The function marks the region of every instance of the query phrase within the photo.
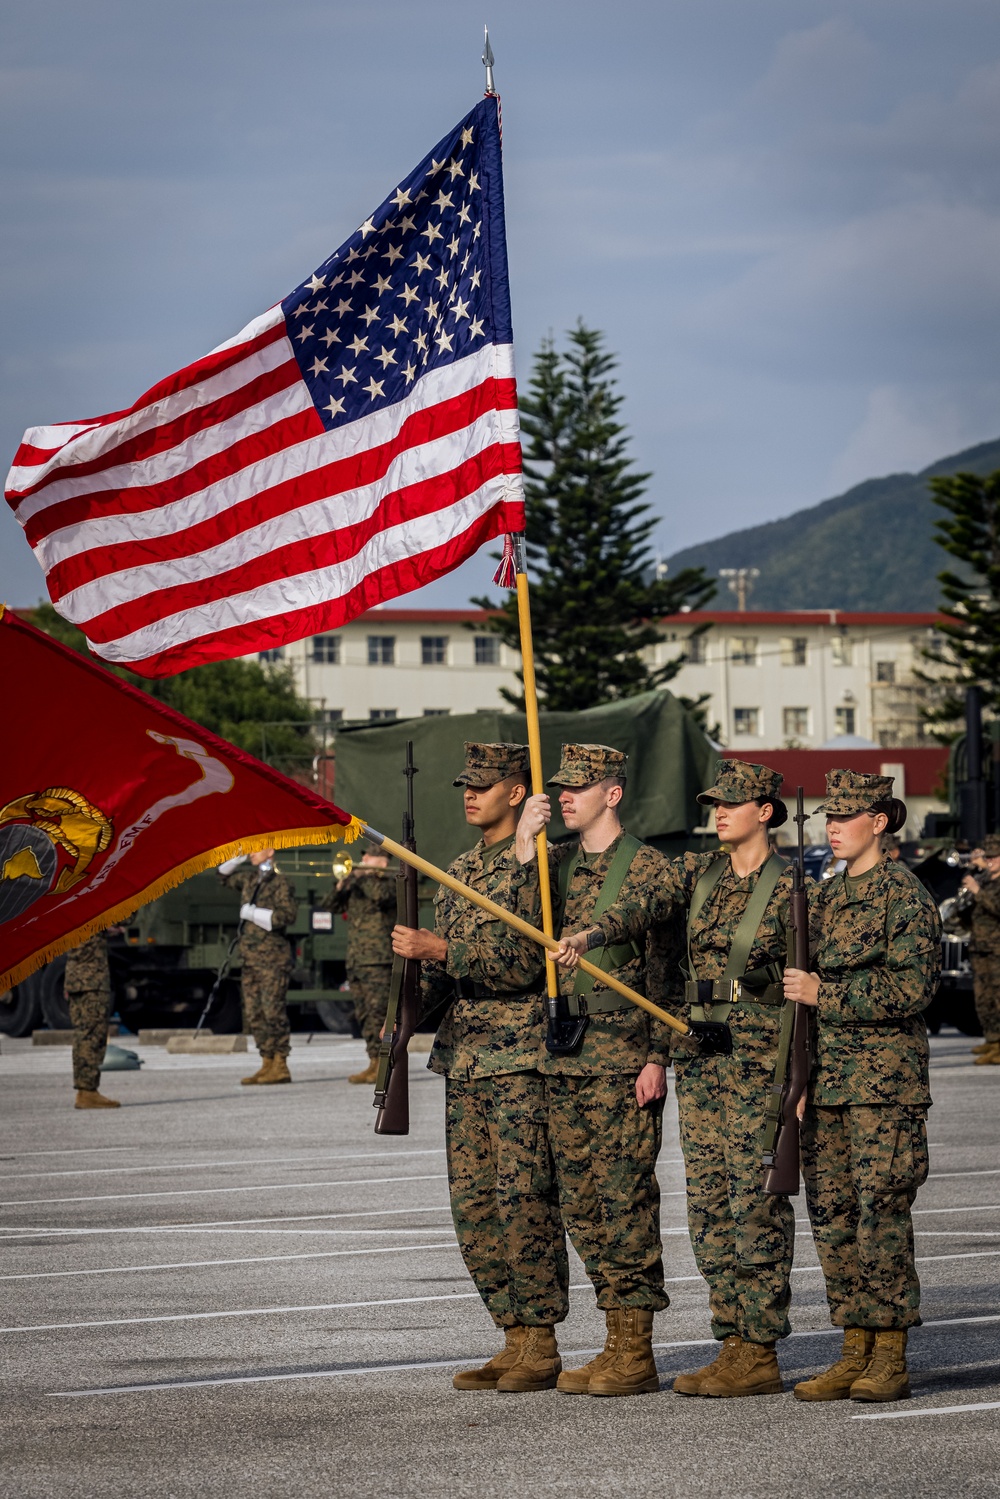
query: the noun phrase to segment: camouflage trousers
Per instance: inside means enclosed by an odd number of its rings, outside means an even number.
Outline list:
[[[377,1057],[379,1050],[379,1035],[385,1021],[392,969],[390,965],[377,964],[352,969],[349,974],[349,993],[354,1009],[355,1017],[365,1042],[369,1058]]]
[[[973,958],[974,1000],[977,1014],[985,1041],[1000,1043],[1000,956],[984,954]]]
[[[242,955],[241,987],[246,1020],[261,1057],[287,1057],[290,1051],[290,1030],[285,998],[292,966],[291,953],[284,958],[267,955],[262,958],[252,952]]]
[[[767,1092],[773,1081],[774,1051],[766,1046],[757,1057],[747,1048],[734,1055],[674,1058],[682,1151],[686,1169],[688,1223],[696,1265],[708,1284],[713,1336],[720,1340],[735,1334],[754,1343],[767,1343],[789,1335],[790,1275],[794,1244],[794,1210],[787,1198],[765,1195],[760,1154]]]
[[[801,1130],[801,1159],[811,1226],[825,1282],[833,1325],[898,1330],[919,1324],[920,1285],[915,1267],[911,1208],[918,1188],[927,1177],[929,1158],[924,1107],[884,1105],[808,1106]]]
[[[108,1039],[108,1023],[111,1005],[111,995],[108,989],[67,993],[73,1037],[72,1056],[74,1087],[78,1090],[92,1091],[98,1088],[101,1070]]]
[[[597,1293],[597,1305],[603,1310],[621,1308],[662,1309],[669,1304],[664,1285],[659,1217],[660,1193],[654,1169],[662,1138],[662,1104],[639,1108],[635,1097],[635,1076],[622,1074],[587,1076],[559,1074],[546,1076],[548,1126],[563,1219],[572,1242]]]
[[[565,1319],[568,1309],[568,1265],[564,1231],[559,1215],[546,1129],[544,1081],[537,1072],[523,1072],[464,1080],[446,1079],[446,1138],[451,1208],[460,1250],[477,1289],[497,1326],[552,1325]]]

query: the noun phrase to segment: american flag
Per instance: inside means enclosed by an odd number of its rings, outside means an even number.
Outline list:
[[[126,412],[27,430],[7,480],[6,494],[45,572],[51,598],[62,616],[83,628],[94,654],[152,677],[266,649],[336,627],[378,603],[414,589],[457,567],[485,541],[524,526],[504,221],[497,99],[488,96],[455,127],[342,246],[286,298],[207,356],[155,385]]]

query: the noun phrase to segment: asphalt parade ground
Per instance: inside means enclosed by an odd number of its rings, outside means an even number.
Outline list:
[[[126,1106],[111,1113],[73,1111],[69,1051],[3,1040],[0,1061],[3,1113],[0,1183],[3,1409],[0,1425],[0,1493],[22,1499],[46,1496],[424,1496],[856,1496],[996,1495],[1000,1479],[1000,1069],[973,1066],[967,1039],[949,1031],[932,1042],[931,1174],[914,1212],[925,1325],[910,1336],[913,1400],[885,1406],[805,1405],[786,1395],[722,1401],[674,1396],[668,1382],[710,1358],[705,1292],[688,1245],[674,1103],[669,1102],[660,1167],[666,1273],[673,1305],[655,1319],[662,1393],[624,1399],[454,1392],[452,1373],[495,1352],[498,1339],[465,1273],[450,1224],[443,1143],[443,1083],[411,1058],[411,1135],[376,1139],[369,1090],[345,1082],[364,1063],[360,1043],[330,1036],[294,1038],[292,1088],[240,1088],[255,1056],[175,1057],[148,1047],[142,1072],[105,1074],[103,1089]],[[779,1349],[787,1388],[836,1356],[801,1197],[791,1337]],[[603,1341],[603,1322],[578,1261],[573,1261],[571,1315],[559,1333],[565,1364],[583,1363]]]

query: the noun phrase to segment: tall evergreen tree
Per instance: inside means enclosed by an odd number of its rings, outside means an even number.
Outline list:
[[[942,647],[925,651],[926,659],[947,670],[921,674],[926,682],[938,684],[937,700],[925,712],[926,719],[941,726],[945,738],[949,727],[955,728],[963,715],[965,686],[977,684],[983,689],[983,706],[994,715],[1000,714],[1000,469],[986,476],[963,472],[930,480],[934,502],[947,513],[934,527],[937,544],[964,565],[961,572],[948,568],[938,575],[943,597],[941,613],[947,618],[940,631],[945,640]]]
[[[712,597],[716,586],[701,568],[685,570],[672,579],[655,579],[648,541],[658,521],[642,498],[649,476],[631,467],[626,429],[618,418],[623,399],[615,390],[616,359],[604,349],[603,335],[580,322],[569,334],[569,348],[561,352],[547,339],[537,355],[527,395],[520,404],[525,461],[527,555],[532,574],[532,622],[538,695],[543,706],[552,711],[575,710],[633,695],[669,682],[683,663],[683,656],[656,669],[649,666],[640,653],[665,638],[655,622],[684,608],[700,608]],[[514,648],[520,644],[515,598],[511,595],[490,627]],[[520,707],[524,699],[505,690],[504,697]],[[494,607],[489,599],[472,600],[482,607]]]

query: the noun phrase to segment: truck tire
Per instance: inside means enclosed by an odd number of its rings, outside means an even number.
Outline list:
[[[13,1037],[24,1037],[42,1025],[42,1012],[39,980],[41,976],[37,973],[31,975],[12,989],[0,994],[0,1033]]]
[[[60,955],[38,973],[41,1007],[44,1020],[49,1028],[55,1030],[71,1030],[69,1003],[63,988],[66,963],[66,955]]]
[[[357,1033],[354,1018],[353,1004],[348,1000],[316,1000],[315,1008],[327,1030],[339,1034],[349,1035]]]

